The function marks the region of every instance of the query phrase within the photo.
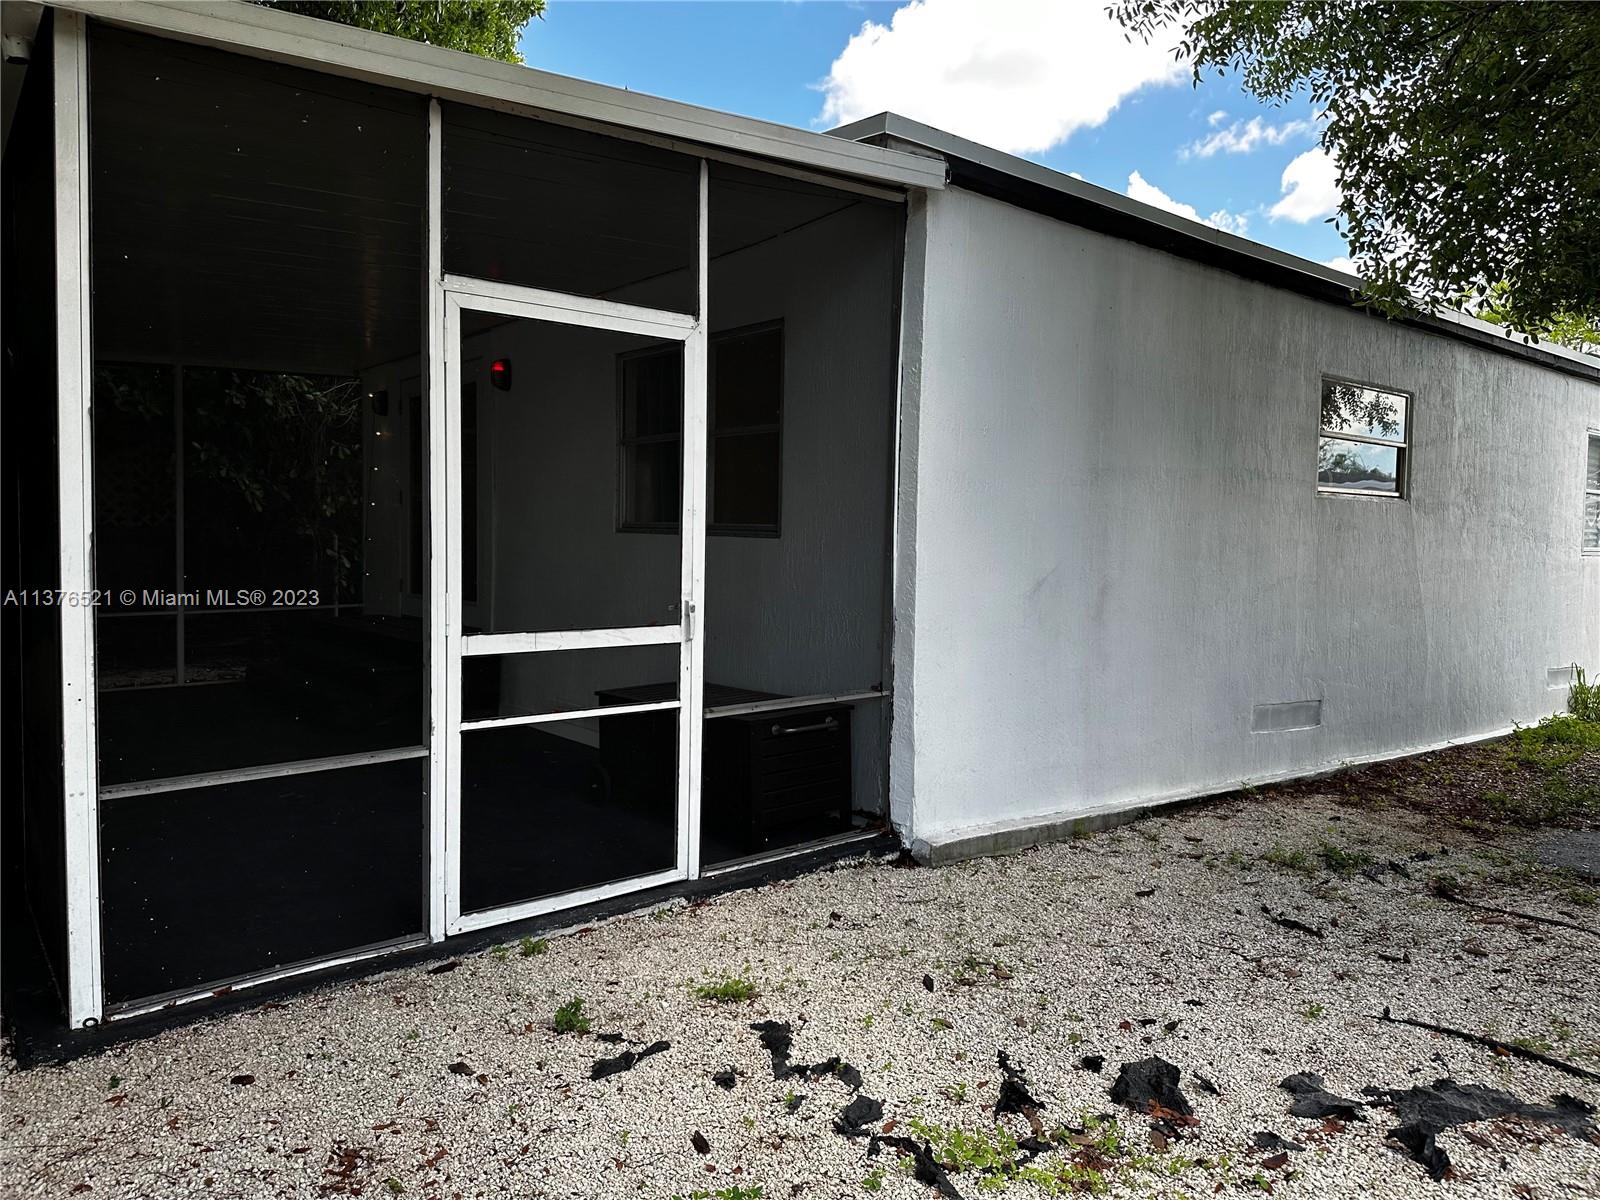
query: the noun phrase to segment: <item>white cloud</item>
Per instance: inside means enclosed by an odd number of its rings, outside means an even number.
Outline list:
[[[817,123],[832,126],[889,110],[1012,153],[1036,153],[1061,143],[1077,129],[1101,125],[1122,100],[1148,85],[1174,84],[1189,78],[1189,68],[1175,60],[1169,48],[1178,40],[1176,30],[1149,42],[1128,39],[1099,3],[1052,0],[913,0],[893,13],[888,26],[868,20],[838,55],[821,87],[825,101]]]
[[[1186,218],[1229,232],[1242,235],[1247,231],[1248,219],[1245,214],[1235,214],[1222,209],[1203,217],[1194,206],[1176,200],[1161,189],[1148,181],[1136,170],[1129,177],[1126,194],[1131,198]]]
[[[1228,116],[1226,110],[1216,110],[1209,114],[1207,118],[1207,123],[1208,127],[1215,128]]]
[[[1282,196],[1268,212],[1272,218],[1304,223],[1334,214],[1343,198],[1337,182],[1337,167],[1332,157],[1320,147],[1304,152],[1291,161],[1282,173],[1281,186]]]
[[[1314,127],[1309,120],[1292,120],[1279,125],[1269,124],[1257,116],[1246,122],[1236,122],[1192,143],[1181,151],[1181,158],[1208,158],[1220,152],[1233,153],[1248,153],[1261,146],[1279,146],[1293,139],[1311,133]],[[1214,128],[1219,123],[1208,118],[1208,123]]]
[[[1354,275],[1360,275],[1354,260],[1347,256],[1335,256],[1334,258],[1327,260],[1322,264],[1332,269]]]

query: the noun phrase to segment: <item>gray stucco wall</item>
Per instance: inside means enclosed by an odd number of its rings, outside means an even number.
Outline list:
[[[902,831],[932,841],[1210,791],[1491,733],[1560,708],[1566,694],[1547,685],[1547,669],[1575,661],[1600,669],[1600,559],[1579,554],[1586,432],[1600,426],[1600,386],[1436,335],[1387,323],[952,188],[914,207],[908,248],[892,812]],[[1320,377],[1326,373],[1390,386],[1414,394],[1409,498],[1400,501],[1318,495],[1315,483]],[[1321,699],[1322,726],[1293,732],[1250,733],[1254,704]],[[925,295],[909,292],[925,268]]]

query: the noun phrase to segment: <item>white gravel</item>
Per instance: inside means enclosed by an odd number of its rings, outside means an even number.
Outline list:
[[[1115,1110],[1106,1093],[1119,1064],[1157,1054],[1177,1064],[1200,1124],[1164,1153],[1149,1146],[1147,1118],[1121,1113],[1125,1149],[1103,1171],[1113,1197],[1190,1197],[1270,1191],[1279,1197],[1552,1197],[1600,1195],[1600,1147],[1542,1125],[1489,1122],[1441,1135],[1459,1175],[1437,1184],[1383,1137],[1396,1122],[1388,1108],[1335,1132],[1289,1115],[1282,1077],[1310,1069],[1342,1096],[1454,1077],[1544,1102],[1558,1092],[1600,1103],[1596,1084],[1428,1033],[1374,1022],[1378,1011],[1545,1044],[1556,1055],[1600,1070],[1600,937],[1475,913],[1425,894],[1430,871],[1483,880],[1494,903],[1600,925],[1600,911],[1575,907],[1517,862],[1509,842],[1480,843],[1403,808],[1355,808],[1324,798],[1228,801],[1025,855],[931,870],[862,862],[699,904],[659,910],[552,939],[546,954],[478,954],[450,973],[394,972],[169,1032],[60,1066],[10,1073],[0,1084],[4,1115],[0,1196],[388,1197],[761,1196],[929,1196],[887,1150],[877,1159],[832,1128],[851,1091],[837,1078],[775,1081],[751,1021],[792,1021],[796,1063],[843,1056],[903,1136],[914,1119],[992,1134],[1000,1048],[1026,1071],[1047,1128]],[[1269,849],[1315,848],[1322,840],[1384,860],[1447,848],[1444,858],[1408,865],[1413,878],[1307,875],[1262,861]],[[672,1045],[629,1071],[594,1083],[590,1064],[625,1047],[549,1028],[557,1005],[583,996],[596,1029]],[[692,983],[728,973],[749,975],[760,994],[744,1004],[697,1000]],[[1309,1148],[1272,1170],[1249,1142],[1253,1131],[1273,1130]],[[1261,904],[1326,931],[1318,938],[1268,923]],[[952,1175],[963,1196],[984,1195],[972,1170]],[[1046,1193],[1032,1182],[1012,1182],[1005,1194],[1028,1199]],[[731,1091],[709,1078],[725,1065],[740,1073]],[[1077,1065],[1086,1052],[1105,1055],[1104,1075]],[[1220,1086],[1217,1098],[1194,1085],[1196,1070]],[[1035,1165],[1067,1162],[1056,1150]]]

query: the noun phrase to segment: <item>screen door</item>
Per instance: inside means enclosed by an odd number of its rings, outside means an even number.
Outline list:
[[[449,933],[460,932],[686,878],[690,870],[693,740],[700,722],[691,715],[694,570],[699,489],[683,485],[704,470],[704,386],[692,361],[693,317],[521,288],[457,281],[446,297],[446,375],[447,739],[446,907]]]

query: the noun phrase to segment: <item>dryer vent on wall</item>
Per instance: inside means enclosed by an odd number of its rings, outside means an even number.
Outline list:
[[[1258,704],[1252,710],[1252,733],[1278,732],[1319,727],[1322,723],[1322,700],[1305,700],[1299,701]]]
[[[1572,665],[1560,667],[1552,667],[1547,670],[1547,688],[1554,689],[1569,689],[1575,681],[1575,671]]]

